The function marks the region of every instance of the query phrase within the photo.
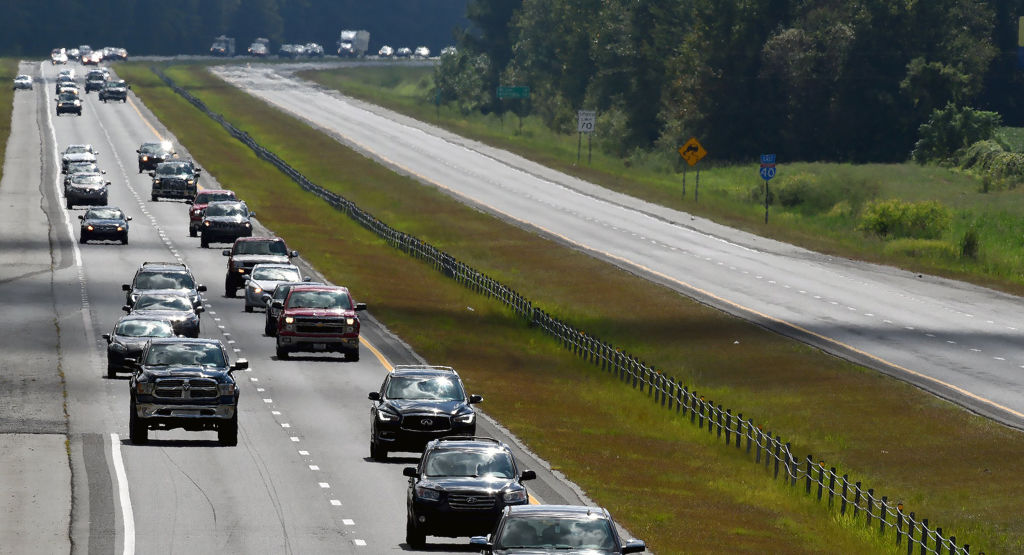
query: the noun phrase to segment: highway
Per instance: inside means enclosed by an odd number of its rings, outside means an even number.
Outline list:
[[[1024,318],[1020,298],[969,284],[823,255],[739,231],[598,187],[516,156],[296,78],[293,72],[309,65],[218,66],[215,73],[244,90],[292,114],[379,161],[506,220],[565,243],[704,302],[852,360],[907,380],[969,409],[1018,428],[1024,428]]]
[[[172,140],[184,158],[189,155],[133,94],[127,103],[100,104],[95,94],[84,95],[84,116],[54,116],[53,83],[58,68],[23,62],[21,71],[37,77],[35,90],[17,93],[0,195],[0,289],[7,308],[0,330],[4,337],[3,373],[0,380],[0,489],[11,494],[0,500],[0,553],[380,553],[404,550],[406,480],[401,469],[418,461],[412,453],[379,463],[369,460],[369,392],[377,390],[390,365],[424,362],[372,318],[373,300],[353,295],[370,306],[363,327],[363,355],[359,362],[346,362],[337,356],[299,356],[277,361],[272,339],[263,336],[263,313],[244,314],[244,299],[223,297],[224,245],[202,250],[198,239],[188,237],[186,204],[173,201],[152,202],[149,197],[150,176],[137,173],[135,151],[143,141]],[[128,378],[105,379],[105,343],[101,338],[122,314],[122,289],[145,260],[183,261],[208,288],[200,335],[225,340],[234,357],[249,359],[250,371],[235,373],[241,388],[238,447],[219,447],[215,432],[151,431],[148,446],[128,442]],[[71,143],[90,143],[99,150],[99,162],[111,182],[109,202],[133,216],[129,244],[101,243],[78,244],[77,217],[85,208],[65,209],[60,191],[59,153]],[[528,483],[531,495],[540,503],[586,503],[579,489],[556,476],[496,424],[484,418],[477,432],[510,442],[522,468],[536,469],[539,479]],[[469,539],[427,538],[431,552],[467,552]],[[204,171],[200,181],[204,187],[218,188],[216,177]],[[257,234],[272,234],[258,226]]]

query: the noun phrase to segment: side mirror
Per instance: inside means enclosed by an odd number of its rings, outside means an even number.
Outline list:
[[[84,215],[79,215],[78,218],[80,220],[84,220]]]
[[[520,481],[532,480],[536,480],[536,475],[535,471],[531,470],[523,470],[520,477]]]
[[[131,306],[127,305],[123,305],[122,308],[123,311],[126,312],[126,313],[131,311]]]
[[[197,175],[203,172],[202,168],[197,167],[195,168],[195,172]]]
[[[185,202],[190,205],[194,204],[194,201],[191,199],[187,199]]]
[[[249,213],[249,217],[254,217],[256,216],[256,212],[254,211],[250,211]]]
[[[141,154],[141,149],[137,149],[136,152],[140,154]]]
[[[367,307],[366,303],[356,303],[355,311],[364,311],[368,308]]]
[[[249,368],[249,364],[247,359],[239,359],[233,364],[232,364],[230,369],[233,371],[238,370],[244,370]]]
[[[473,394],[475,395],[470,395],[469,399],[469,403],[471,404],[475,404],[480,403],[483,401],[483,397],[481,395]]]
[[[102,334],[102,338],[108,342],[109,344],[111,341],[111,335],[109,334]]]
[[[368,399],[372,401],[379,401],[381,400],[381,396],[379,392],[375,391],[374,392],[370,392],[368,395]]]
[[[121,288],[123,292],[124,291],[127,292],[131,290],[131,286],[128,284],[122,284]]]
[[[311,277],[307,277],[309,276],[305,277],[304,277],[302,281],[305,282],[309,282],[311,281]]]
[[[417,468],[415,467],[405,467],[403,470],[403,476],[414,478],[417,477]]]
[[[201,284],[200,283],[197,287],[197,291],[200,292],[205,292],[207,291],[207,287],[205,285]]]
[[[284,306],[282,301],[278,300],[272,302],[271,307],[277,309],[283,309]]]
[[[299,252],[296,250],[291,250],[289,254],[290,257],[299,257]]]
[[[229,249],[225,249],[222,251],[222,255],[225,256],[229,256],[231,255],[231,251]]]
[[[101,170],[100,174],[101,173],[102,174],[106,174],[107,172],[105,170]]]
[[[644,541],[635,539],[629,539],[622,548],[622,554],[637,553],[642,552],[646,550],[646,546]]]
[[[264,293],[261,297],[261,298],[264,303],[264,304],[269,306],[272,302],[272,296],[269,294]]]
[[[105,184],[106,186],[110,186],[112,183],[111,181],[107,181]]]
[[[124,219],[127,221],[132,221],[133,217],[129,216],[128,216]]]
[[[198,314],[205,312],[205,308],[201,305],[195,308],[195,312]]]
[[[482,549],[489,550],[493,547],[491,543],[488,542],[488,538],[485,536],[475,536],[470,538],[470,545],[477,546]]]
[[[151,177],[155,177],[155,170],[147,172]]]

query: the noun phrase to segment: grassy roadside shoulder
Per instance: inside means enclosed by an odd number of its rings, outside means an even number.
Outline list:
[[[703,394],[754,414],[765,426],[789,436],[797,453],[810,452],[866,481],[965,539],[994,551],[1020,551],[1023,524],[1015,519],[1018,461],[1024,450],[1020,435],[970,415],[909,386],[833,358],[687,300],[670,291],[486,216],[352,153],[321,134],[196,69],[175,68],[170,75],[318,183],[352,199],[388,223],[431,242],[541,302],[544,308],[633,352],[700,389]],[[488,410],[577,482],[659,552],[690,551],[692,546],[710,546],[707,551],[874,551],[883,549],[858,528],[834,527],[826,512],[765,480],[751,464],[707,442],[706,436],[652,408],[618,385],[577,362],[503,312],[393,252],[318,206],[293,186],[241,147],[232,145],[221,130],[159,84],[145,68],[134,68],[129,78],[154,111],[222,182],[236,189],[259,211],[268,225],[310,253],[311,260],[335,279],[350,284],[374,305],[374,313],[429,359],[457,365],[475,390],[488,395]],[[616,307],[600,301],[609,298],[621,299]],[[342,226],[324,232],[325,221]]]
[[[587,163],[587,143],[584,137],[581,163],[577,164],[577,135],[555,133],[534,117],[526,117],[521,132],[515,115],[507,114],[503,124],[496,115],[464,114],[446,106],[436,107],[431,102],[432,68],[386,66],[300,72],[301,76],[329,87],[523,156],[560,171],[657,204],[690,212],[763,236],[797,244],[819,252],[893,265],[970,282],[1024,295],[1024,243],[1024,189],[982,192],[981,180],[961,172],[914,164],[872,164],[790,163],[780,159],[777,176],[771,183],[774,198],[769,225],[764,225],[763,188],[755,164],[716,166],[713,152],[701,163],[699,203],[695,199],[695,172],[690,168],[686,199],[681,198],[682,176],[675,171],[682,165],[674,151],[657,154],[635,152],[623,157],[607,155],[595,147],[592,165]],[[866,202],[895,198],[910,202],[937,201],[949,210],[953,217],[946,231],[934,239],[884,239],[856,230]],[[968,256],[961,255],[962,242],[970,230],[977,238],[978,252]]]

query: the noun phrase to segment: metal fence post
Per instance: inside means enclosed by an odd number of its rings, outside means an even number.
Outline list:
[[[879,528],[879,533],[880,535],[884,534],[885,524],[886,526],[887,506],[887,496],[883,496],[881,499],[879,517],[880,521]]]
[[[898,503],[896,510],[896,539],[896,545],[899,546],[901,545],[902,537],[902,528],[903,524],[904,516],[902,511],[903,507],[902,503]]]
[[[812,471],[813,462],[812,455],[808,454],[806,458],[806,477],[805,494],[810,495],[811,491]]]
[[[748,456],[751,452],[752,440],[754,432],[754,423],[753,419],[747,419],[746,432],[746,452]]]
[[[829,473],[829,488],[828,507],[831,509],[834,505],[834,500],[836,477],[836,471],[835,467],[831,467]]]
[[[854,513],[853,514],[854,519],[856,519],[858,515],[860,509],[859,505],[861,497],[861,482],[857,481],[855,484]]]
[[[870,527],[871,524],[874,500],[873,493],[873,488],[869,488],[867,491],[867,507],[866,514],[867,512],[866,521],[866,525]]]
[[[845,515],[847,504],[847,492],[849,484],[848,479],[848,474],[844,474],[842,478],[841,508],[840,513],[841,515]]]
[[[914,536],[915,526],[915,513],[911,512],[908,516],[907,539],[907,555],[913,555],[913,546],[915,542]]]
[[[920,545],[921,543],[920,554],[922,555],[926,555],[927,550],[928,538],[928,519],[925,518],[921,520],[922,529],[921,534]]]
[[[819,460],[818,465],[817,494],[817,500],[820,504],[823,495],[824,481],[824,462]]]
[[[774,443],[774,475],[773,477],[776,481],[779,473],[780,463],[781,438],[776,435]]]

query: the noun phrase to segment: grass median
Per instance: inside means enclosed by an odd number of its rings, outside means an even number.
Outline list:
[[[174,67],[168,72],[176,81],[320,185],[348,197],[390,225],[424,239],[520,291],[544,309],[631,352],[684,381],[709,398],[738,409],[795,443],[793,450],[840,467],[960,538],[992,552],[1024,550],[1024,525],[1016,515],[1019,462],[1024,452],[1021,435],[945,403],[908,385],[835,358],[699,304],[593,258],[504,223],[362,157],[302,123],[229,86],[198,67]],[[771,481],[743,456],[714,443],[706,434],[650,405],[636,393],[578,361],[507,312],[398,253],[287,180],[159,82],[146,68],[129,65],[120,70],[150,107],[221,183],[238,191],[261,216],[262,221],[293,244],[334,281],[349,284],[376,315],[431,362],[459,367],[472,389],[487,396],[486,409],[661,553],[701,551],[868,552],[885,550],[872,533],[831,516],[812,501]]]

